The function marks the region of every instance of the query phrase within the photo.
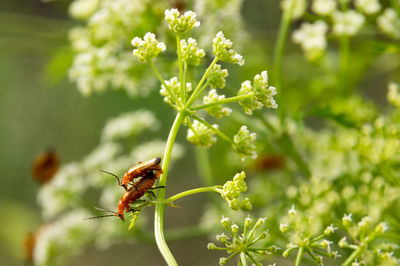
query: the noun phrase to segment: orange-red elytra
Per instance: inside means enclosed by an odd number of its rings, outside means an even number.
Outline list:
[[[161,159],[160,157],[155,157],[157,158],[154,158],[144,162],[140,162],[136,165],[128,169],[128,170],[124,175],[121,183],[120,179],[117,176],[113,174],[103,170],[99,170],[106,173],[107,173],[116,177],[118,181],[118,184],[124,188],[127,192],[129,190],[128,185],[129,184],[135,179],[144,176],[148,173],[154,171],[156,171],[156,173],[159,177],[162,173],[162,170],[160,165]],[[133,186],[135,186],[135,183],[132,183]]]
[[[115,216],[119,217],[124,222],[124,212],[132,211],[130,205],[132,203],[143,196],[146,192],[150,190],[156,181],[160,176],[163,172],[161,168],[157,168],[154,172],[149,170],[141,179],[135,181],[130,188],[126,191],[124,193],[119,201],[118,206],[118,211],[116,212],[108,210],[105,210],[111,213],[110,215],[106,215],[87,218],[88,219],[92,219],[106,217]],[[160,159],[159,159],[157,164],[159,165]],[[105,209],[101,209],[99,210],[103,210]],[[162,187],[157,187],[160,188]]]

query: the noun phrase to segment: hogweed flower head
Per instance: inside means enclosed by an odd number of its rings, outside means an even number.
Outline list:
[[[205,55],[205,53],[203,49],[199,49],[197,46],[197,42],[196,40],[192,38],[188,38],[188,41],[184,40],[184,39],[180,41],[180,44],[182,52],[182,57],[185,62],[189,65],[191,65],[195,66],[199,65],[200,61]]]
[[[133,55],[137,57],[139,61],[150,61],[157,56],[163,51],[167,49],[164,43],[162,42],[157,41],[156,38],[155,34],[149,32],[145,34],[143,39],[136,37],[132,39],[132,45],[137,47],[137,48],[133,50]]]
[[[207,81],[210,87],[213,88],[217,88],[221,89],[225,87],[226,81],[225,79],[228,75],[228,70],[226,69],[221,69],[221,65],[217,64],[215,64],[211,70],[207,78]]]
[[[215,131],[214,131],[196,120],[192,123],[192,127],[189,128],[187,132],[187,140],[191,142],[195,145],[201,147],[209,147],[216,143],[217,140],[215,136]],[[218,128],[218,125],[214,124],[213,127]]]
[[[391,8],[387,8],[377,19],[377,24],[381,31],[382,31],[389,36],[395,39],[400,39],[400,17],[396,12],[395,10]]]
[[[205,109],[211,115],[217,117],[215,118],[220,118],[224,116],[229,116],[232,111],[231,109],[226,107],[222,107],[221,105],[217,105]],[[210,90],[208,96],[204,96],[203,99],[203,103],[206,104],[220,101],[226,98],[225,97],[224,95],[218,95],[215,89],[211,89],[213,90]]]
[[[236,50],[230,49],[233,47],[233,43],[228,39],[226,39],[222,31],[219,31],[213,41],[213,53],[218,60],[229,63],[235,63],[241,66],[243,65],[245,61],[244,60],[242,56],[235,51]]]
[[[333,31],[336,35],[341,36],[352,36],[356,34],[364,23],[365,21],[365,17],[361,14],[353,10],[351,10],[344,12],[336,11],[333,15],[333,19],[334,23],[333,27]]]
[[[234,137],[233,139],[234,143],[233,147],[235,152],[237,152],[241,157],[243,161],[247,156],[249,156],[253,159],[257,158],[256,148],[254,144],[254,143],[256,139],[256,133],[252,133],[248,130],[247,126],[242,126]]]
[[[220,247],[213,243],[208,243],[207,248],[211,250],[223,250],[230,254],[229,258],[221,257],[219,261],[219,265],[224,265],[236,255],[244,255],[246,259],[256,265],[261,265],[257,260],[255,255],[258,254],[267,255],[277,251],[279,248],[273,245],[268,246],[263,242],[268,236],[268,232],[265,226],[266,218],[259,218],[255,222],[249,216],[245,219],[242,232],[240,232],[240,227],[238,224],[234,223],[228,218],[223,217],[221,223],[230,236],[231,234],[232,240],[223,233],[216,236],[218,241],[225,246]]]
[[[200,23],[196,18],[196,13],[192,11],[188,11],[181,15],[178,9],[173,8],[175,9],[165,10],[165,19],[168,23],[169,25],[169,29],[174,32],[183,34],[200,25]]]

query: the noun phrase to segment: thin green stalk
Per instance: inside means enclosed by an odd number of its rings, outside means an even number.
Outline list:
[[[183,69],[183,82],[184,86],[183,99],[182,98],[183,103],[186,103],[187,93],[187,89],[186,85],[188,70],[187,72],[188,66],[188,65],[186,61],[185,60],[183,67],[184,71]]]
[[[342,90],[342,92],[344,92],[348,90],[348,70],[350,55],[350,41],[349,37],[345,36],[343,36],[340,40],[340,69],[339,73],[340,81],[339,83]]]
[[[199,117],[193,114],[189,114],[192,118],[198,121],[206,126],[212,130],[220,137],[226,141],[232,144],[234,144],[233,140],[223,133],[218,129],[214,127],[206,121]]]
[[[151,60],[150,60],[148,61],[147,61],[153,70],[153,71],[162,84],[166,89],[167,90],[169,95],[173,98],[173,101],[179,105],[181,104],[178,102],[177,101],[176,96],[167,85],[161,75],[156,68]]]
[[[283,53],[285,48],[285,45],[289,30],[295,1],[292,1],[291,7],[285,10],[282,15],[281,20],[280,27],[274,52],[274,69],[275,85],[278,93],[276,98],[279,106],[278,111],[281,123],[283,124],[285,114],[283,100],[283,96],[281,86],[281,79],[282,81],[281,73]]]
[[[198,94],[199,96],[200,94],[205,88],[203,87],[202,86],[213,66],[218,62],[218,58],[214,58],[214,59],[205,72],[203,76],[198,84],[196,88],[189,99],[185,106],[186,108],[189,107],[196,99]]]
[[[197,105],[190,108],[190,110],[198,110],[207,108],[218,105],[223,104],[237,102],[242,100],[248,98],[252,97],[252,95],[239,95],[241,96],[236,96],[228,98],[214,102],[200,105]]]
[[[354,260],[362,253],[363,249],[361,247],[357,247],[359,248],[355,250],[345,261],[342,265],[343,266],[347,266],[351,265]]]
[[[247,266],[247,264],[246,257],[244,252],[241,252],[240,255],[240,260],[243,266]]]
[[[186,196],[203,192],[213,192],[222,193],[222,192],[221,188],[215,187],[201,187],[203,188],[198,188],[185,191],[174,195],[166,199],[167,202],[172,202]]]
[[[186,93],[185,86],[186,88],[186,82],[184,81],[183,64],[182,54],[180,42],[181,38],[179,33],[176,35],[177,47],[178,60],[179,74],[180,87],[182,102],[185,103]]]
[[[156,243],[161,253],[168,265],[177,265],[176,261],[168,247],[168,246],[165,240],[163,228],[163,220],[165,205],[165,189],[159,189],[157,196],[157,201],[160,201],[156,204],[155,211],[155,219],[154,223]],[[186,116],[185,112],[179,112],[176,117],[169,134],[164,154],[162,165],[163,173],[160,178],[159,186],[165,186],[167,179],[169,164],[171,156],[174,143],[176,137],[180,127]]]
[[[295,266],[300,266],[301,262],[304,252],[304,247],[299,247],[299,248],[296,259],[295,264]]]

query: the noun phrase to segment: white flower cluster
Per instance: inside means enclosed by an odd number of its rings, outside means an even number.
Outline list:
[[[189,128],[187,132],[187,140],[191,142],[195,145],[201,147],[209,147],[216,143],[217,139],[215,136],[215,131],[209,128],[196,120],[192,123],[192,128]],[[214,128],[218,129],[218,125],[214,124],[216,125],[213,125]]]
[[[312,4],[311,9],[314,13],[325,16],[330,15],[336,10],[337,5],[337,1],[335,0],[313,0]]]
[[[334,23],[333,27],[333,31],[336,35],[341,36],[352,36],[356,34],[364,23],[365,21],[365,17],[361,14],[353,10],[351,10],[344,12],[336,11],[333,15],[333,19]]]
[[[276,109],[278,106],[273,96],[277,94],[276,88],[268,85],[268,76],[267,71],[263,71],[261,74],[257,74],[254,78],[254,86],[252,86],[250,81],[246,81],[241,84],[241,88],[238,93],[238,96],[249,96],[239,102],[243,109],[246,114],[251,115],[254,109],[260,109],[264,106]]]
[[[35,265],[44,266],[57,265],[58,259],[65,257],[66,254],[73,254],[79,252],[83,246],[89,243],[93,238],[95,234],[97,226],[94,225],[95,221],[87,222],[81,221],[85,218],[89,217],[91,214],[83,210],[76,210],[66,214],[57,220],[44,226],[38,231],[34,252],[34,259]]]
[[[233,43],[228,39],[226,39],[222,31],[219,31],[213,41],[213,53],[218,60],[229,63],[235,63],[241,66],[243,65],[245,61],[244,61],[243,57],[234,50],[232,49]]]
[[[306,22],[301,25],[300,29],[294,31],[292,37],[294,42],[300,44],[302,48],[306,53],[306,56],[311,59],[316,58],[326,49],[327,43],[326,39],[326,35],[328,28],[327,24],[323,20],[319,20],[314,23],[308,23]]]
[[[176,95],[180,95],[180,83],[177,77],[174,77],[169,80],[165,80],[165,83],[175,96]],[[161,85],[160,93],[163,97],[164,95],[164,101],[170,103],[172,103],[171,95],[168,92],[164,85]],[[192,90],[192,84],[189,82],[187,82],[186,85],[186,92],[188,92]]]
[[[182,52],[182,56],[185,61],[189,65],[197,66],[200,62],[200,59],[204,57],[205,55],[204,49],[199,49],[197,46],[197,42],[194,38],[189,38],[187,41],[183,39],[180,43],[181,48]]]
[[[306,0],[284,0],[282,1],[281,2],[281,6],[285,13],[286,12],[291,11],[292,16],[290,16],[294,19],[300,18],[304,13],[306,9],[307,5],[307,4]]]
[[[196,27],[200,26],[200,22],[196,20],[196,13],[192,11],[188,11],[181,15],[178,9],[173,8],[175,9],[165,10],[165,19],[168,23],[169,25],[169,29],[177,33],[185,33]]]
[[[377,13],[381,8],[381,6],[378,0],[355,0],[355,5],[357,9],[364,13],[369,15]]]
[[[242,126],[234,137],[234,139],[233,137],[234,143],[233,147],[235,152],[236,152],[240,155],[242,160],[243,160],[248,156],[249,156],[253,159],[257,158],[256,148],[254,144],[254,143],[256,139],[256,133],[252,133],[248,130],[247,126]]]
[[[377,24],[380,29],[386,34],[391,37],[396,39],[400,39],[400,17],[396,12],[395,10],[391,8],[387,8],[377,19]]]
[[[122,114],[118,117],[109,120],[103,129],[102,134],[102,141],[112,141],[132,136],[134,137],[141,133],[145,131],[154,131],[159,129],[160,124],[152,112],[145,110],[138,110],[131,112]]]
[[[43,216],[48,219],[54,217],[61,212],[64,211],[67,206],[76,206],[80,200],[83,192],[88,186],[82,173],[81,169],[77,163],[70,163],[59,170],[52,180],[39,191],[38,198],[38,202],[42,209]]]
[[[151,14],[154,19],[154,24],[156,28],[162,21],[160,15],[164,7],[168,4],[163,1],[155,3],[151,0],[76,0],[71,3],[70,9],[71,15],[85,21],[87,25],[76,27],[70,31],[70,39],[74,54],[73,63],[69,73],[71,80],[77,83],[78,88],[82,94],[86,96],[94,92],[102,92],[109,88],[125,90],[130,96],[134,97],[139,94],[146,95],[150,92],[150,88],[154,87],[154,79],[149,80],[151,70],[147,70],[141,65],[131,56],[129,56],[130,50],[128,39],[140,32],[141,27],[145,22],[140,19],[144,13]]]
[[[393,82],[391,83],[390,83],[388,87],[388,91],[387,98],[390,103],[394,106],[396,107],[400,107],[400,88],[398,84]]]
[[[206,109],[209,114],[218,118],[220,118],[224,116],[229,116],[232,111],[231,109],[226,107],[222,107],[221,105],[218,105],[214,106],[207,108]],[[208,96],[204,96],[203,101],[204,104],[206,104],[220,101],[226,98],[225,97],[224,95],[218,95],[216,91],[216,89],[212,89],[211,91],[210,89]]]
[[[133,50],[133,55],[137,57],[139,61],[150,61],[160,53],[166,50],[166,45],[162,42],[158,42],[155,37],[155,34],[149,32],[144,35],[143,41],[141,38],[137,37],[133,38],[131,42],[132,45],[137,47],[138,48]]]

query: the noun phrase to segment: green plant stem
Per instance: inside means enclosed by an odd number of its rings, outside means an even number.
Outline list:
[[[243,95],[239,96],[236,96],[228,98],[214,102],[209,103],[200,105],[197,105],[190,108],[190,110],[198,110],[207,108],[218,105],[229,103],[237,102],[242,100],[248,98],[252,97],[252,95]]]
[[[343,266],[348,266],[352,264],[353,260],[354,260],[362,253],[363,249],[359,246],[345,261],[342,265]]]
[[[176,261],[168,247],[168,246],[165,240],[163,229],[163,220],[165,205],[165,189],[159,189],[157,196],[157,201],[160,201],[156,204],[155,211],[155,219],[154,223],[156,243],[161,253],[168,265],[177,265]],[[160,178],[159,186],[165,186],[167,181],[168,169],[173,147],[174,143],[176,137],[180,127],[186,116],[185,112],[179,112],[176,117],[169,134],[164,154],[163,159],[162,165],[163,173]]]
[[[185,106],[185,108],[189,107],[192,104],[205,88],[206,87],[202,87],[202,86],[210,72],[213,66],[218,62],[218,58],[214,58],[214,59],[205,72],[203,76],[198,84],[196,88],[189,99]]]
[[[342,92],[344,92],[349,89],[348,88],[348,70],[350,54],[350,42],[349,37],[345,36],[343,36],[340,40],[340,69],[339,73],[340,83],[339,83],[342,90]]]
[[[183,67],[183,80],[184,88],[183,99],[183,103],[186,103],[187,93],[187,87],[185,86],[187,86],[186,82],[187,80],[187,76],[188,70],[187,72],[188,66],[188,65],[186,61],[185,60]]]
[[[246,253],[242,252],[240,254],[240,259],[243,266],[247,266],[247,262],[246,259],[245,254]]]
[[[180,42],[181,38],[179,33],[176,35],[177,47],[178,60],[179,74],[180,87],[182,102],[185,103],[186,93],[185,86],[186,88],[186,83],[184,80],[183,61],[182,56],[182,52]]]
[[[212,187],[205,187],[188,190],[174,195],[166,199],[167,202],[172,202],[186,196],[203,192],[213,192],[222,193],[222,189],[216,186]]]
[[[304,247],[299,247],[299,248],[296,259],[295,264],[295,266],[300,266],[301,262],[304,252]]]
[[[181,106],[180,102],[177,101],[176,96],[171,90],[169,86],[168,87],[161,75],[158,71],[156,67],[154,66],[153,62],[149,60],[150,61],[147,61],[151,67],[153,71],[162,84],[166,89],[168,93],[173,99],[174,102],[178,104],[178,106]]]
[[[284,120],[285,113],[283,100],[283,96],[281,86],[281,79],[282,81],[281,73],[283,53],[285,48],[285,45],[289,30],[295,1],[292,1],[291,7],[285,10],[282,15],[281,20],[280,27],[274,52],[274,70],[275,84],[274,84],[277,89],[278,94],[276,98],[279,106],[278,111],[281,123],[283,124]]]
[[[223,133],[218,129],[214,127],[206,121],[199,117],[193,114],[189,114],[190,116],[191,117],[196,120],[208,127],[208,128],[212,130],[220,137],[226,141],[232,144],[232,145],[236,144],[233,142],[233,140]]]

